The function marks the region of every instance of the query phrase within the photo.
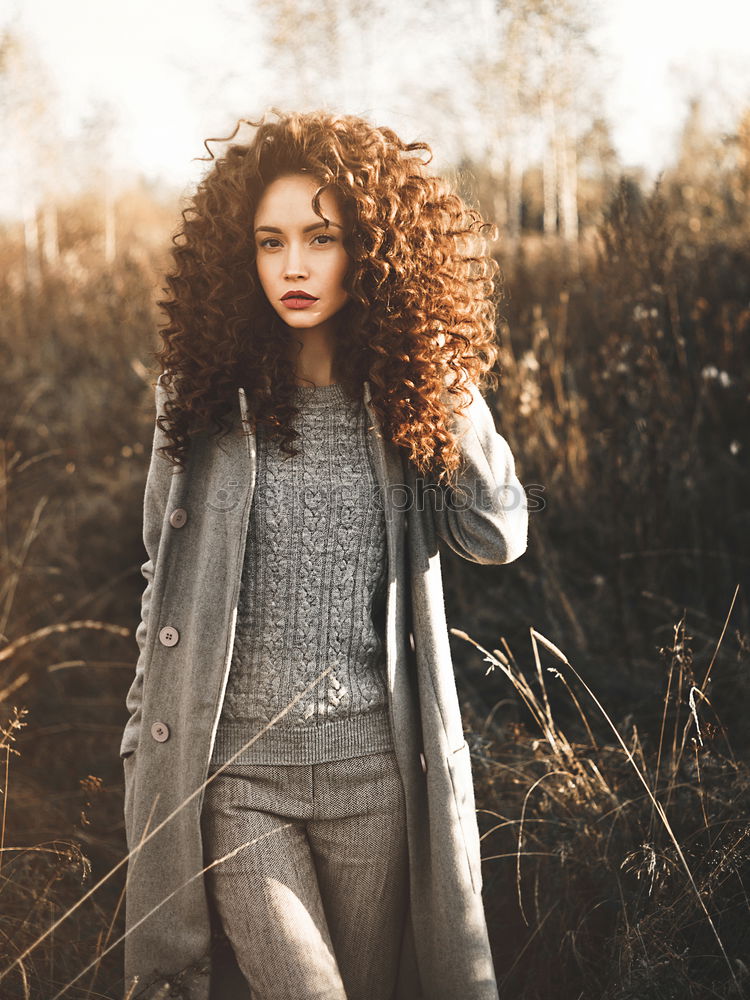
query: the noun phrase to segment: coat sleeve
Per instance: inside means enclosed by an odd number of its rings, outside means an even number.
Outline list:
[[[455,552],[466,560],[482,564],[504,564],[516,560],[527,549],[528,529],[528,509],[526,495],[515,471],[514,457],[505,438],[497,432],[491,410],[474,383],[467,383],[472,399],[460,415],[454,408],[452,428],[462,455],[462,462],[457,474],[455,489],[444,484],[428,484],[427,496],[433,509],[437,534]],[[458,397],[448,396],[452,406],[457,406]]]
[[[141,600],[141,619],[135,633],[138,655],[134,678],[126,696],[126,707],[130,714],[123,733],[120,746],[120,756],[124,757],[136,749],[139,741],[144,674],[154,569],[158,554],[163,522],[170,487],[172,464],[156,450],[169,441],[155,420],[152,448],[144,495],[143,514],[143,543],[148,557],[139,570],[146,581]],[[156,418],[164,414],[167,391],[159,375],[155,391],[155,402]]]

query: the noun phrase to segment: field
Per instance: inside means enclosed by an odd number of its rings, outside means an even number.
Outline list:
[[[483,850],[484,894],[502,1000],[654,1000],[750,996],[750,613],[747,584],[750,561],[750,240],[743,219],[695,228],[673,188],[643,194],[634,182],[622,181],[576,248],[529,232],[513,250],[497,249],[507,288],[500,326],[502,383],[491,402],[515,456],[521,481],[545,502],[531,514],[528,553],[507,567],[473,566],[445,551],[443,565],[454,659],[474,769]],[[0,233],[0,437],[1,527],[0,655],[2,935],[0,954],[3,998],[117,997],[121,982],[125,840],[119,743],[135,657],[134,633],[141,592],[141,512],[153,417],[152,355],[161,318],[156,306],[173,207],[149,206],[150,240],[133,221],[143,202],[120,204],[122,236],[114,263],[105,264],[90,204],[73,205],[59,217],[60,262],[29,281],[18,233]]]

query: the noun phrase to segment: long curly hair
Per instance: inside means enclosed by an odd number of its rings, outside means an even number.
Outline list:
[[[251,425],[267,427],[285,453],[294,454],[295,381],[288,350],[289,330],[269,303],[258,278],[252,224],[263,190],[277,177],[303,171],[320,183],[312,207],[323,218],[318,198],[326,186],[340,194],[347,226],[344,245],[352,263],[343,281],[350,298],[336,315],[333,370],[344,391],[356,399],[366,378],[370,381],[373,407],[387,438],[403,449],[420,474],[451,482],[461,458],[449,423],[456,395],[461,409],[470,399],[462,387],[468,379],[480,388],[497,382],[496,318],[499,265],[486,251],[485,231],[497,232],[449,186],[448,181],[425,170],[433,155],[427,142],[404,143],[389,127],[375,127],[358,116],[320,112],[284,114],[274,109],[257,123],[240,118],[230,137],[204,141],[214,164],[181,214],[183,223],[172,238],[172,266],[166,278],[171,297],[157,301],[170,320],[160,331],[162,346],[155,354],[170,398],[160,425],[170,442],[161,449],[175,464],[184,465],[191,436],[202,431],[228,433],[239,385],[245,389]],[[230,145],[223,156],[215,158],[207,143],[232,141],[243,122],[256,130],[251,143]]]

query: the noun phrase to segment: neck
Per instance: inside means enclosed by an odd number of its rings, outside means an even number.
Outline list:
[[[336,381],[334,350],[335,336],[333,328],[326,325],[312,329],[292,331],[292,339],[290,355],[297,384],[329,385]]]

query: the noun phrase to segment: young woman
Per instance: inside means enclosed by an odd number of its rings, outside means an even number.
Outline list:
[[[122,739],[128,860],[125,955],[126,988],[151,998],[179,989],[193,1000],[324,998],[331,1000],[490,1000],[498,997],[481,897],[482,877],[469,748],[464,739],[445,620],[438,542],[476,563],[510,563],[527,548],[527,507],[511,453],[478,389],[496,362],[493,261],[485,252],[483,220],[416,154],[430,149],[352,115],[274,113],[278,121],[261,120],[249,145],[232,144],[199,185],[174,246],[156,392],[156,424],[144,503],[144,588],[136,674],[125,701],[130,714]]]

